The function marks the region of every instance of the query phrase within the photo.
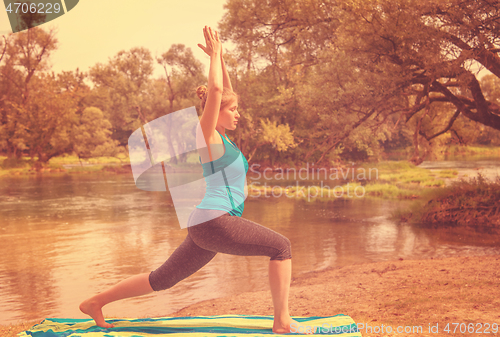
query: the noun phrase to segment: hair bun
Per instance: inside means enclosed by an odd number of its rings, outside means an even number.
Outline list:
[[[201,86],[199,86],[196,91],[197,95],[200,99],[203,99],[207,92],[207,87],[203,85]]]

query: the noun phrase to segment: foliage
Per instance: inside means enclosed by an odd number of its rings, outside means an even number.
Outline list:
[[[104,116],[101,110],[95,107],[85,108],[78,121],[73,125],[72,136],[73,152],[77,155],[80,160],[94,157],[111,156],[117,155],[118,147],[117,141],[109,138],[111,132],[110,130],[112,126],[110,122],[104,118]]]
[[[261,120],[261,124],[263,132],[263,137],[262,135],[263,142],[271,143],[273,147],[280,151],[286,151],[290,147],[294,147],[298,145],[294,143],[293,135],[291,135],[290,130],[288,124],[284,125],[276,125],[276,122],[270,122],[267,118],[267,121]]]
[[[13,156],[20,158],[24,150],[33,151],[24,136],[36,137],[29,128],[29,124],[34,122],[33,118],[37,118],[40,110],[34,111],[32,116],[28,117],[25,113],[32,107],[38,108],[39,104],[34,101],[38,98],[49,99],[41,95],[37,95],[37,90],[45,90],[37,86],[41,83],[36,78],[39,73],[48,69],[48,57],[57,47],[57,40],[53,31],[46,31],[40,28],[34,28],[4,37],[2,54],[0,58],[0,92],[0,146],[9,157]]]
[[[121,51],[106,64],[97,64],[89,70],[89,78],[94,83],[94,88],[89,99],[89,103],[93,106],[98,108],[105,113],[104,117],[110,121],[113,127],[113,139],[118,141],[120,146],[126,146],[129,135],[139,127],[141,123],[139,119],[141,113],[148,114],[147,100],[150,77],[153,71],[153,59],[149,50],[142,48],[133,48],[129,51]]]
[[[454,182],[451,186],[440,193],[440,196],[430,200],[423,208],[423,214],[420,220],[423,225],[436,227],[445,225],[448,226],[460,226],[476,228],[486,231],[493,228],[500,229],[500,205],[497,204],[500,199],[500,177],[494,182],[489,181],[479,174],[476,178]]]
[[[359,158],[377,157],[382,149],[379,143],[389,144],[393,139],[404,145],[411,141],[414,148],[412,162],[419,163],[451,143],[467,144],[482,136],[476,132],[479,126],[488,126],[493,139],[499,140],[500,120],[500,107],[494,96],[496,91],[483,88],[476,75],[479,68],[487,68],[497,80],[500,75],[499,41],[500,33],[498,1],[424,0],[379,0],[323,1],[229,0],[225,7],[227,11],[220,25],[223,35],[236,44],[236,52],[238,79],[245,80],[252,78],[270,97],[266,98],[275,106],[266,107],[267,112],[288,122],[302,146],[290,153],[297,158],[314,159],[317,163],[331,161],[331,152],[342,147]],[[248,110],[253,112],[259,105],[255,98],[249,104]],[[290,96],[284,96],[275,89],[281,86]],[[277,106],[286,107],[282,114]]]
[[[47,31],[37,27],[22,32],[9,35],[4,41],[4,52],[0,58],[0,93],[0,119],[0,149],[10,158],[17,158],[18,162],[23,155],[28,155],[38,170],[53,157],[75,151],[82,157],[118,151],[115,144],[111,144],[107,130],[112,126],[94,111],[85,110],[90,89],[84,82],[85,75],[77,70],[73,72],[64,71],[59,74],[49,73],[48,57],[57,47],[57,40],[53,31]],[[97,128],[91,136],[88,131],[93,128]]]
[[[415,165],[426,159],[437,159],[452,148],[469,144],[500,145],[500,33],[498,1],[418,0],[312,0],[295,2],[291,0],[229,0],[220,27],[221,37],[234,43],[235,49],[223,54],[235,90],[239,96],[240,126],[234,131],[227,131],[250,161],[291,166],[306,162],[327,166],[344,161],[378,161],[389,151],[403,150]],[[5,36],[0,42],[0,151],[10,158],[30,156],[39,168],[55,156],[74,153],[83,158],[124,153],[131,133],[156,118],[199,103],[194,89],[206,81],[203,66],[188,47],[177,43],[155,58],[147,48],[139,47],[117,53],[107,63],[94,65],[87,74],[76,71],[50,74],[49,57],[58,47],[54,31],[35,27],[23,32]],[[172,164],[186,163],[188,156],[174,154],[192,150],[180,140],[183,134],[193,132],[194,124],[165,130],[166,136],[155,141],[167,144]],[[154,66],[163,67],[164,75],[153,79]],[[481,79],[477,72],[482,69],[490,72]]]

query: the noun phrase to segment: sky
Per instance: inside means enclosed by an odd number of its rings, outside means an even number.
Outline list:
[[[228,0],[80,0],[78,5],[61,17],[40,26],[44,28],[53,27],[57,29],[58,49],[51,55],[52,71],[57,72],[75,70],[86,71],[97,63],[105,63],[122,50],[129,50],[134,47],[145,47],[151,51],[153,57],[158,56],[167,51],[172,44],[183,44],[191,49],[198,60],[205,64],[205,71],[208,72],[209,58],[196,44],[205,44],[202,30],[205,25],[216,28],[224,13],[223,5]],[[4,10],[4,4],[0,2],[0,35],[11,33],[11,28]],[[163,70],[157,65],[155,71],[155,75],[161,75]],[[230,49],[228,45],[223,48]]]
[[[41,26],[45,28],[55,27],[58,31],[56,36],[59,41],[59,48],[51,55],[52,70],[57,73],[64,70],[69,71],[79,69],[84,72],[97,63],[105,63],[122,50],[129,50],[134,47],[145,47],[151,51],[153,57],[158,56],[167,51],[172,44],[183,44],[192,50],[196,58],[204,64],[206,74],[209,67],[209,57],[196,45],[200,43],[204,44],[202,29],[206,25],[217,29],[225,11],[223,7],[227,0],[80,0],[76,7],[62,16]],[[4,7],[3,1],[0,1],[0,35],[12,32]],[[163,76],[163,69],[155,63],[154,77]],[[479,73],[480,78],[489,72],[484,70]],[[232,45],[226,44],[225,49],[232,49]]]

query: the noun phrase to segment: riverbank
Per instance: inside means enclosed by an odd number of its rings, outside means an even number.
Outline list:
[[[74,155],[66,154],[52,158],[37,171],[34,166],[37,158],[24,157],[20,158],[9,158],[4,155],[0,155],[0,175],[28,175],[40,173],[48,174],[64,172],[77,173],[103,171],[119,173],[131,173],[130,160],[127,154],[121,153],[114,157],[100,157],[81,159]],[[300,170],[310,165],[311,171],[315,170],[326,169],[330,175],[332,169],[337,170],[343,175],[349,176],[347,170],[358,167],[364,169],[375,168],[385,163],[402,162],[409,164],[407,159],[411,157],[411,148],[384,153],[374,161],[359,162],[352,167],[353,162],[340,160],[335,164],[314,168],[314,163],[292,163],[271,165],[268,159],[258,162],[252,161],[253,171],[268,171],[275,172],[281,170]],[[461,146],[453,145],[438,152],[426,159],[431,161],[450,160],[476,160],[484,158],[500,158],[500,146]],[[198,154],[192,153],[188,158],[186,163],[181,163],[174,165],[166,164],[167,169],[171,167],[172,171],[179,172],[188,171],[192,168],[193,164],[198,165]],[[457,174],[452,170],[442,170],[439,174],[439,178],[453,178]],[[443,182],[430,182],[425,186],[440,186]],[[424,184],[427,179],[420,179]]]
[[[401,260],[354,265],[306,274],[293,280],[290,295],[290,312],[292,316],[329,316],[341,313],[351,316],[356,323],[363,323],[372,327],[372,332],[362,330],[363,336],[395,336],[401,334],[386,332],[389,325],[394,331],[399,326],[422,326],[422,333],[406,333],[405,336],[428,335],[429,322],[433,327],[438,323],[439,331],[431,336],[465,335],[457,329],[455,334],[444,331],[447,324],[453,330],[452,323],[474,324],[474,328],[480,329],[478,323],[500,323],[500,289],[497,284],[500,277],[500,255],[493,256],[459,257],[425,260]],[[213,315],[237,313],[244,314],[273,315],[272,300],[269,292],[254,292],[194,304],[169,316]],[[376,327],[380,328],[385,327],[384,333],[376,333]]]
[[[454,169],[440,170],[436,172],[418,167],[406,161],[385,161],[376,163],[363,163],[324,168],[318,168],[310,167],[308,162],[303,167],[288,169],[274,169],[261,167],[257,164],[252,164],[249,168],[247,177],[248,193],[250,197],[277,197],[286,196],[290,198],[326,201],[342,198],[349,199],[353,197],[377,197],[389,199],[416,199],[422,197],[427,190],[445,186],[448,181],[460,178]],[[103,158],[99,161],[83,163],[79,166],[71,162],[76,159],[71,157],[55,158],[49,167],[35,170],[26,166],[0,170],[0,176],[52,175],[71,174],[127,174],[132,176],[131,165],[113,162],[113,158]],[[181,164],[177,165],[165,165],[166,174],[173,173],[199,172],[199,164]]]
[[[488,255],[486,256],[454,257],[428,260],[401,260],[352,265],[338,268],[334,267],[321,271],[307,273],[293,279],[290,291],[290,312],[292,316],[330,316],[341,313],[351,316],[355,322],[364,324],[362,336],[463,336],[464,328],[475,329],[476,333],[486,333],[486,323],[490,323],[489,336],[500,335],[493,333],[491,323],[500,324],[500,290],[498,283],[500,276],[500,255]],[[228,314],[273,315],[272,299],[269,291],[243,293],[238,295],[197,303],[165,316],[177,317],[182,316],[203,316]],[[5,336],[13,336],[39,322],[25,322],[20,324],[0,327],[0,335]],[[396,333],[397,327],[421,327],[422,331],[400,334]],[[429,333],[429,326],[438,328],[437,333]],[[376,332],[383,328],[383,333]],[[391,326],[393,333],[388,332]]]
[[[478,175],[478,177],[459,181],[435,193],[431,200],[418,204],[414,204],[411,208],[400,212],[398,216],[394,216],[401,222],[415,222],[423,226],[431,228],[441,228],[445,227],[460,228],[479,234],[485,234],[489,236],[498,238],[500,235],[500,206],[497,201],[500,200],[500,178],[498,175],[495,181],[488,181],[482,175]]]
[[[476,171],[464,173],[445,166],[441,169],[419,167],[405,160],[376,162],[340,163],[331,167],[316,167],[311,163],[304,163],[296,167],[270,167],[252,162],[247,175],[248,191],[250,197],[278,197],[285,196],[289,198],[328,202],[336,199],[375,198],[390,199],[431,200],[439,190],[461,179],[467,179],[484,167],[478,167]],[[77,157],[68,155],[52,158],[46,167],[36,170],[30,167],[26,158],[20,161],[9,160],[5,157],[0,157],[0,177],[60,175],[77,174],[122,174],[133,176],[128,157],[123,154],[119,157],[98,157],[79,162]],[[449,153],[464,159],[464,154],[469,154],[468,160],[475,158],[500,158],[500,147],[466,147]],[[192,157],[187,162],[175,165],[165,164],[167,173],[183,173],[199,171],[199,163]]]

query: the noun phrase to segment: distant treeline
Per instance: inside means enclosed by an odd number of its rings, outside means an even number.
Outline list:
[[[240,122],[237,129],[228,133],[250,161],[270,165],[293,166],[298,163],[311,162],[318,166],[327,166],[338,160],[366,160],[380,158],[385,151],[410,149],[407,159],[417,164],[453,144],[500,145],[500,26],[498,22],[500,7],[488,1],[428,0],[329,1],[317,0],[302,2],[286,0],[262,6],[258,0],[228,0],[219,28],[222,37],[232,41],[236,47],[224,55],[235,89],[239,95]],[[194,88],[206,82],[205,71],[190,49],[179,43],[155,58],[145,47],[120,52],[104,64],[98,63],[85,73],[77,70],[54,74],[49,67],[50,56],[58,47],[55,32],[37,27],[4,37],[0,42],[0,152],[10,158],[36,157],[35,166],[41,167],[53,157],[68,153],[84,158],[125,154],[128,137],[144,123],[174,111],[199,104]],[[171,131],[172,136],[180,140],[191,126]],[[161,67],[163,76],[153,77],[154,67]],[[181,140],[171,145],[186,150]],[[483,68],[488,74],[479,78],[476,73]],[[186,157],[174,159],[183,162]]]

